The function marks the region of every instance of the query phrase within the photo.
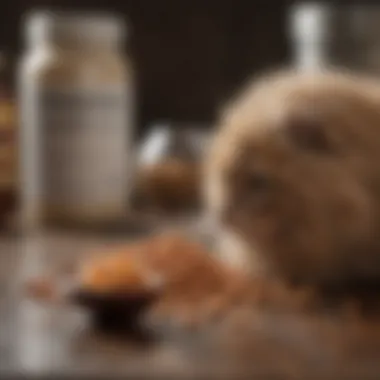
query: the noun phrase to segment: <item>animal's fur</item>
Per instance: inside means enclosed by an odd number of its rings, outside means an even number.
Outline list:
[[[303,73],[287,72],[266,77],[249,86],[223,115],[206,163],[206,196],[208,209],[222,227],[239,235],[250,248],[249,255],[260,259],[269,273],[291,281],[312,284],[324,284],[366,278],[380,278],[380,85],[374,79],[336,72]]]

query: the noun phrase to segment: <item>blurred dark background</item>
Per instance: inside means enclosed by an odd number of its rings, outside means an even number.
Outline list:
[[[126,45],[134,62],[138,77],[139,123],[141,129],[158,120],[173,120],[177,122],[192,121],[206,124],[212,122],[218,109],[242,83],[246,77],[271,67],[280,65],[289,59],[289,44],[286,32],[286,2],[277,2],[234,0],[96,0],[89,1],[67,0],[8,0],[3,2],[0,17],[0,48],[16,57],[23,51],[23,45],[21,27],[22,16],[31,9],[42,8],[105,10],[120,12],[125,18],[129,28],[129,35]]]

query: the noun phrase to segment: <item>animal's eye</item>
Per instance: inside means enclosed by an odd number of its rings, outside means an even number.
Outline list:
[[[331,145],[325,130],[321,121],[315,119],[314,115],[301,115],[293,116],[288,122],[286,130],[292,141],[299,147],[311,152],[320,153],[331,153]]]
[[[247,177],[246,181],[246,185],[249,189],[250,191],[255,192],[263,192],[269,189],[271,185],[271,182],[269,178],[263,173],[255,172],[256,173],[252,173]]]

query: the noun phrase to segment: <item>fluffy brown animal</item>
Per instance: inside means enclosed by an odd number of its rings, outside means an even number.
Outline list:
[[[225,230],[234,232],[248,245],[250,258],[258,259],[268,273],[290,282],[310,285],[346,287],[350,284],[380,284],[380,86],[375,80],[341,72],[312,73],[287,72],[269,76],[248,87],[224,114],[212,145],[206,167],[206,198],[209,212]]]

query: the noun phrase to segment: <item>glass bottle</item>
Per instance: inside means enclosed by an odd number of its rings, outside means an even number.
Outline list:
[[[101,225],[123,220],[130,186],[129,166],[132,159],[131,141],[133,128],[132,73],[129,59],[123,53],[124,23],[116,15],[85,13],[52,13],[44,12],[31,15],[27,21],[25,29],[28,43],[19,71],[19,87],[21,102],[21,171],[23,184],[21,193],[23,226],[31,228],[46,224],[85,225]]]

